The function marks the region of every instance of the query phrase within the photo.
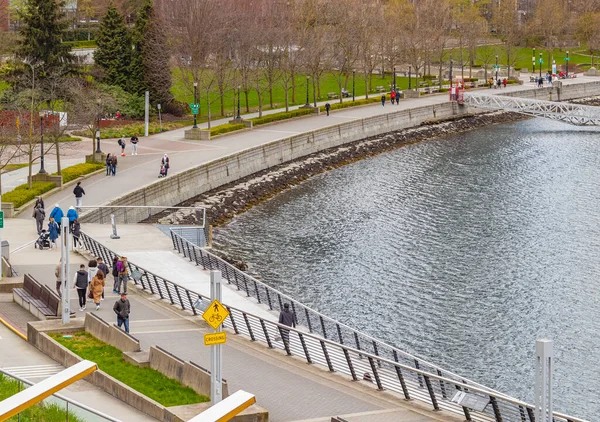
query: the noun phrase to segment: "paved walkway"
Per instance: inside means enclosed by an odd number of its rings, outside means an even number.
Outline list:
[[[448,102],[448,94],[435,94],[418,98],[402,100],[399,105],[392,105],[388,102],[384,108],[378,104],[333,111],[329,117],[324,114],[295,119],[256,128],[250,131],[229,134],[210,141],[187,141],[183,139],[185,128],[141,138],[139,144],[139,155],[133,156],[119,157],[116,177],[97,175],[84,181],[83,186],[86,192],[83,205],[102,205],[117,197],[140,188],[157,180],[161,157],[165,152],[169,154],[171,167],[169,171],[170,176],[196,166],[248,148],[260,145],[293,135],[367,117],[387,114],[399,110]],[[64,210],[75,203],[70,189],[53,195],[46,200],[47,209],[57,202]],[[528,82],[523,85],[515,85],[500,89],[488,89],[492,93],[502,93],[534,88],[534,84]],[[120,149],[115,140],[103,141],[102,150],[106,153],[120,153]],[[566,85],[588,82],[599,78],[577,77],[579,78],[562,81]],[[86,142],[80,142],[81,153],[86,154],[91,146]],[[32,212],[28,210],[20,214],[20,218],[30,218]],[[216,125],[226,120],[212,122]]]

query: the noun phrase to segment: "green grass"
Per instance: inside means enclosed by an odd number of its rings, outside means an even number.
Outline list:
[[[28,184],[19,185],[12,191],[2,194],[2,202],[11,202],[14,204],[14,208],[18,208],[40,195],[53,189],[57,186],[52,182],[33,182],[31,190],[28,188]]]
[[[26,163],[20,163],[18,164],[8,164],[2,169],[2,173],[6,173],[23,168],[28,166],[28,164]]]
[[[83,40],[81,41],[64,41],[63,44],[65,44],[70,45],[73,49],[82,48],[93,48],[97,46],[96,41],[94,40]]]
[[[81,176],[95,171],[101,169],[105,168],[105,163],[82,163],[71,166],[62,169],[61,173],[63,177],[63,183],[66,183],[77,178]]]
[[[79,137],[75,137],[68,135],[63,135],[59,137],[58,140],[60,143],[67,142],[77,142],[81,141],[81,138]]]
[[[63,422],[67,420],[66,411],[55,403],[49,403],[48,400],[32,406],[7,420],[9,421],[32,422]],[[22,390],[24,386],[20,386],[18,381],[0,374],[0,401],[12,396]],[[84,420],[74,415],[70,412],[67,419],[71,422],[84,422]]]
[[[123,135],[126,137],[130,137],[134,135],[143,136],[145,132],[145,126],[143,122],[101,129],[101,139],[115,138],[119,138]],[[180,128],[191,125],[191,121],[185,120],[177,122],[162,122],[162,131],[159,122],[149,122],[149,134],[153,134],[163,132]],[[78,136],[90,137],[89,131],[81,131],[73,131],[72,134]]]
[[[200,395],[190,388],[182,386],[180,383],[165,376],[161,373],[148,367],[142,368],[133,365],[123,360],[121,351],[114,347],[104,343],[85,332],[74,333],[71,338],[65,338],[60,334],[50,334],[52,338],[82,358],[96,363],[101,370],[144,395],[158,402],[164,406],[168,407],[209,401],[209,398]]]

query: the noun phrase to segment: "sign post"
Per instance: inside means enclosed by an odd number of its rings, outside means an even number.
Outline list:
[[[2,240],[1,233],[4,226],[4,211],[1,211],[0,209],[0,250],[1,248]],[[1,258],[0,259],[0,280],[2,280],[3,273],[2,269],[2,265]]]
[[[544,339],[536,341],[535,398],[535,422],[553,422],[552,389],[552,375],[554,363],[553,354],[553,340]]]
[[[69,283],[70,275],[70,267],[69,263],[70,259],[70,250],[71,240],[69,230],[69,221],[68,217],[63,217],[61,220],[61,237],[60,241],[61,247],[61,276],[62,284],[61,282],[62,294],[62,323],[67,325],[70,321],[70,287]]]
[[[224,320],[229,314],[226,308],[220,303],[222,294],[221,277],[221,272],[217,270],[210,271],[211,295],[212,301],[202,316],[205,321],[215,330],[213,334],[205,334],[204,339],[205,345],[212,345],[211,352],[211,404],[214,405],[218,403],[222,400],[222,345],[226,340],[226,334],[222,330],[222,324]]]
[[[145,137],[148,137],[149,133],[149,107],[150,109],[149,100],[149,91],[146,91],[145,94]]]

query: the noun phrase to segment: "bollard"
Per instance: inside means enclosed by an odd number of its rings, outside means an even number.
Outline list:
[[[536,422],[553,422],[552,412],[553,414],[552,401],[552,376],[554,360],[553,359],[553,340],[543,339],[536,341],[536,364],[535,373],[536,377],[535,384],[535,418]]]
[[[111,217],[112,233],[110,236],[111,239],[120,239],[120,236],[118,236],[117,231],[115,215],[111,213]]]

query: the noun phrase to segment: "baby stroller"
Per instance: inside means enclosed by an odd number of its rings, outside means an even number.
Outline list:
[[[158,178],[166,177],[167,173],[167,170],[165,166],[163,165],[160,170]]]
[[[39,237],[36,241],[34,245],[35,248],[42,250],[45,248],[50,248],[51,246],[49,238],[49,234],[44,228],[41,233]]]

